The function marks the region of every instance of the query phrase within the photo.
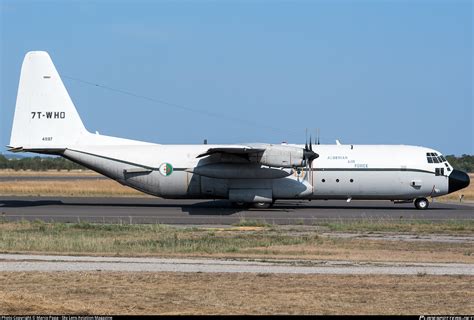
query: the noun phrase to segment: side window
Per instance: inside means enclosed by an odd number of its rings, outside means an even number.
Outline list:
[[[444,174],[444,168],[435,168],[435,175],[438,176],[443,176]]]

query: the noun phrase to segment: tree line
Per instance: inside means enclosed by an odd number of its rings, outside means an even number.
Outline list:
[[[470,155],[464,154],[462,156],[458,157],[451,155],[445,156],[448,161],[453,167],[453,168],[467,172],[474,172],[474,155]]]
[[[81,169],[85,169],[84,167],[66,159],[59,157],[43,157],[35,156],[37,157],[14,158],[9,159],[3,155],[0,155],[0,169],[11,169],[16,171],[21,170],[43,171],[50,170],[66,170]]]
[[[10,159],[0,154],[0,169],[25,170],[41,171],[52,170],[62,170],[85,169],[84,167],[61,157],[30,157]],[[445,156],[452,166],[456,169],[468,172],[474,172],[474,155],[465,155],[458,157],[451,155]]]

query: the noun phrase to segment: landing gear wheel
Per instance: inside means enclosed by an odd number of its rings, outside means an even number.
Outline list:
[[[253,203],[252,206],[257,209],[266,209],[270,207],[271,207],[272,203],[264,202],[255,202],[257,203]]]
[[[415,207],[420,210],[424,210],[428,208],[429,206],[429,201],[425,198],[417,198],[414,202]]]
[[[231,203],[232,207],[237,208],[244,208],[248,206],[248,204],[244,202],[233,202]]]

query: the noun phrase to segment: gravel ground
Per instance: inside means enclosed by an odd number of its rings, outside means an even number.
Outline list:
[[[322,233],[323,237],[324,236],[335,238],[354,239],[377,240],[397,241],[418,242],[426,242],[449,243],[472,243],[474,246],[474,236],[464,235],[449,235],[427,234],[414,234],[384,233],[352,233],[334,232],[329,233]]]
[[[109,271],[132,272],[181,272],[222,273],[252,273],[285,274],[326,274],[361,275],[422,275],[426,274],[435,275],[474,275],[474,264],[446,263],[399,263],[391,262],[375,263],[369,262],[365,263],[348,261],[292,261],[286,260],[259,261],[212,259],[174,259],[152,258],[106,257],[36,255],[13,254],[0,254],[0,272],[9,272],[16,271],[20,272],[31,271],[53,272],[62,271]]]

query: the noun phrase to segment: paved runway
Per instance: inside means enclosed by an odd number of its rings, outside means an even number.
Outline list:
[[[474,206],[470,204],[458,204],[432,203],[429,209],[424,211],[416,210],[412,204],[394,204],[389,201],[353,201],[349,203],[342,201],[277,201],[273,208],[263,210],[231,208],[229,201],[187,200],[167,200],[155,198],[87,198],[49,197],[0,197],[0,211],[1,219],[10,220],[18,220],[22,219],[33,220],[72,222],[140,223],[152,223],[198,225],[228,225],[238,222],[243,218],[250,220],[262,220],[274,224],[304,224],[309,225],[319,222],[335,220],[343,220],[378,219],[407,220],[420,219],[432,221],[438,221],[455,219],[460,220],[474,220]]]

